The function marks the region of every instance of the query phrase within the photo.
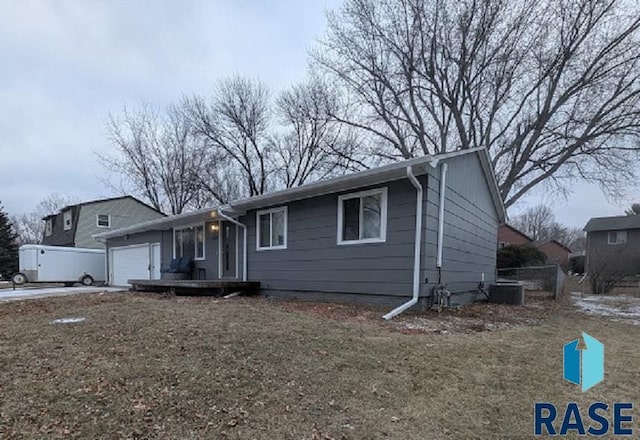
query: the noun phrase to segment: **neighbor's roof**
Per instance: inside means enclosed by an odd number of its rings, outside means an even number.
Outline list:
[[[223,206],[217,206],[202,210],[150,221],[136,225],[95,235],[96,239],[105,239],[140,232],[156,230],[196,223],[215,218],[217,210],[221,210],[232,216],[242,215],[248,210],[334,193],[355,188],[378,184],[406,177],[406,169],[411,166],[416,175],[425,174],[430,166],[435,167],[438,162],[469,154],[477,154],[489,186],[491,194],[500,222],[504,222],[506,218],[506,212],[488,154],[485,148],[476,148],[435,155],[428,155],[350,174],[279,191],[238,200]]]
[[[548,240],[535,243],[535,247],[539,248],[544,245],[548,244],[553,243],[567,251],[568,253],[572,252],[570,248],[555,239],[550,239],[552,240]]]
[[[511,225],[507,223],[503,223],[498,226],[508,228],[531,242],[534,242],[534,240],[526,234],[520,230]]]
[[[50,214],[42,218],[46,220],[59,214],[71,208],[79,206],[84,206],[93,204],[113,201],[125,199],[129,198],[148,208],[161,214],[166,217],[166,214],[165,214],[146,203],[130,195],[121,196],[101,199],[78,203],[65,206],[58,211],[58,213]]]
[[[622,216],[615,216],[609,217],[591,218],[586,225],[583,230],[587,232],[598,231],[608,231],[634,229],[640,229],[640,215],[633,215],[629,216],[626,215]]]

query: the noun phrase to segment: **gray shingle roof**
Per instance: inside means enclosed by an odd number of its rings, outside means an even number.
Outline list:
[[[595,218],[591,218],[586,225],[583,230],[588,232],[593,231],[610,231],[617,230],[640,229],[640,215],[625,216],[619,216]]]

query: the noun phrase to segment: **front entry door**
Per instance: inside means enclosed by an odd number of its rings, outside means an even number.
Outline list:
[[[221,230],[221,278],[237,278],[237,245],[236,225],[229,222],[223,222]]]

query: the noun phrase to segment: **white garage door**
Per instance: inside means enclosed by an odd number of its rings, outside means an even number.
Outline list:
[[[130,284],[127,281],[131,279],[149,279],[150,253],[148,244],[138,246],[118,247],[110,249],[110,284],[116,286],[127,286]]]

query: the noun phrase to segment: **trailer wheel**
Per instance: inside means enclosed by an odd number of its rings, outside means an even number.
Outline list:
[[[86,275],[82,277],[80,281],[84,286],[90,286],[93,284],[94,280],[90,275]]]
[[[13,275],[12,280],[14,284],[18,285],[22,285],[28,282],[26,275],[22,273],[17,273]]]

